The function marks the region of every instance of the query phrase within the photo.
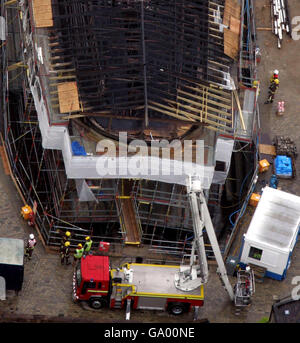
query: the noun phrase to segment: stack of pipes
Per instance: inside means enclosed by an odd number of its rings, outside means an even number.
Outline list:
[[[288,14],[287,5],[287,0],[270,0],[271,2],[271,8],[272,26],[272,30],[274,34],[278,37],[278,48],[281,48],[281,42],[283,38],[283,32],[285,31],[290,34],[291,32]]]

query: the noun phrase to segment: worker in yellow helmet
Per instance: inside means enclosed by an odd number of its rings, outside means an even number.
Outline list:
[[[275,78],[271,83],[269,87],[268,99],[267,100],[265,103],[266,104],[273,103],[274,97],[277,90],[279,86],[279,80]]]
[[[85,239],[84,249],[84,253],[85,255],[88,254],[92,254],[92,253],[91,249],[92,245],[93,242],[89,236],[88,235]]]
[[[69,260],[70,254],[70,242],[68,241],[67,240],[62,248],[61,246],[60,252],[61,262],[62,266],[66,261],[66,265],[70,264]]]
[[[70,241],[71,237],[71,232],[69,231],[63,232],[62,230],[58,229],[57,231],[60,235],[61,236],[60,249],[63,249],[66,242],[69,241]]]
[[[73,266],[76,265],[83,255],[84,249],[81,243],[79,243],[76,250],[75,249],[74,257]]]
[[[270,80],[270,84],[271,83],[276,79],[278,79],[279,75],[279,72],[276,68],[273,72],[273,74]]]

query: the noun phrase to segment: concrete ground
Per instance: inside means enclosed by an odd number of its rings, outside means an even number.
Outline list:
[[[39,240],[32,260],[25,264],[24,287],[17,297],[13,293],[9,293],[6,301],[0,302],[0,315],[41,315],[64,318],[71,321],[82,319],[89,321],[109,322],[124,321],[125,315],[124,310],[102,310],[96,311],[74,304],[71,299],[72,279],[72,266],[60,266],[59,255],[46,253]],[[278,50],[275,36],[269,31],[259,30],[258,35],[258,42],[262,55],[261,62],[259,66],[259,78],[261,82],[261,95],[259,99],[262,133],[271,139],[276,135],[289,135],[294,141],[300,150],[300,122],[298,118],[300,107],[299,97],[300,91],[300,70],[298,66],[300,55],[300,41],[294,41],[289,37],[284,37],[282,48]],[[293,253],[291,266],[284,281],[277,281],[266,278],[262,284],[257,283],[252,306],[237,316],[227,294],[223,288],[216,274],[216,266],[210,265],[210,280],[205,287],[205,306],[200,310],[199,319],[206,318],[213,323],[257,323],[264,317],[268,317],[274,300],[289,295],[294,286],[291,282],[293,277],[300,274],[300,246],[298,242]],[[10,178],[4,174],[2,166],[0,164],[0,236],[25,239],[31,230],[19,215],[22,204]],[[179,318],[171,316],[165,312],[137,311],[132,313],[131,319],[136,322],[177,323],[192,322],[192,314],[187,314]],[[274,69],[279,69],[280,87],[274,100],[285,100],[287,109],[282,117],[276,116],[276,102],[272,105],[264,105],[269,79]],[[271,27],[269,0],[257,0],[255,4],[256,22],[258,28]],[[280,180],[280,186],[283,190],[300,195],[300,183],[296,180]],[[300,14],[300,2],[296,0],[289,0],[291,14],[291,18]],[[241,230],[246,230],[254,210],[249,207],[241,223]],[[300,174],[300,157],[296,162],[296,168]],[[230,278],[233,285],[236,279]],[[242,239],[240,234],[236,240]]]

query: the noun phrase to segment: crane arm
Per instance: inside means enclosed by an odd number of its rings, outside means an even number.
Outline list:
[[[228,279],[227,273],[211,219],[201,184],[200,179],[196,176],[190,176],[187,185],[187,191],[193,220],[194,238],[189,268],[187,268],[177,276],[175,283],[176,287],[185,290],[190,290],[202,284],[207,283],[208,279],[208,267],[203,236],[203,228],[205,228],[218,265],[218,273],[224,286],[228,293],[231,300],[234,301],[234,293],[231,285]],[[195,247],[197,250],[199,263],[199,267],[200,273],[195,272],[195,263],[194,259]],[[198,283],[194,280],[197,279]]]
[[[200,269],[200,276],[202,284],[208,282],[208,267],[203,236],[203,231],[204,225],[203,220],[201,220],[197,196],[195,192],[191,191],[189,194],[189,200],[192,214],[194,233],[194,240],[193,244],[192,255],[190,262],[191,269],[194,262],[194,251],[196,246],[198,253],[198,257]]]
[[[231,285],[229,281],[226,269],[221,252],[219,246],[211,219],[204,195],[202,190],[199,194],[201,207],[200,210],[203,217],[207,234],[212,248],[218,265],[219,271],[219,275],[229,296],[232,301],[234,300],[234,293]]]

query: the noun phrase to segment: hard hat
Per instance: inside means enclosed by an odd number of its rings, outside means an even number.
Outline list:
[[[86,240],[90,240],[90,237],[88,236],[84,239]]]
[[[65,245],[66,247],[70,245],[70,242],[68,241],[64,243],[66,244]]]
[[[280,74],[279,73],[279,72],[276,68],[273,73],[276,75]]]
[[[34,235],[32,234],[30,234],[29,237],[32,241],[34,239]]]
[[[66,231],[65,235],[69,237],[71,234],[69,231]]]
[[[277,79],[276,79],[273,81],[277,84],[279,84],[279,80]]]
[[[78,247],[82,248],[82,244],[80,243],[79,242]]]

